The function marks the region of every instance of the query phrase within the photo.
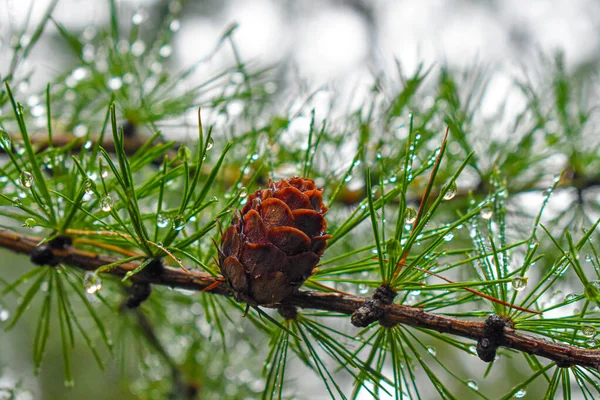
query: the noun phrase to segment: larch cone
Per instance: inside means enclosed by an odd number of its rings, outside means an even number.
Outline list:
[[[258,305],[278,303],[290,296],[312,275],[326,247],[326,240],[332,237],[326,234],[327,223],[324,216],[329,209],[322,203],[322,188],[317,188],[311,179],[296,177],[275,182],[270,181],[267,189],[258,190],[249,196],[246,204],[239,215],[234,216],[231,224],[223,234],[219,254],[219,265],[221,272],[239,300]]]

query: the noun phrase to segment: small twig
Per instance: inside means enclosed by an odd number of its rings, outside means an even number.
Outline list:
[[[382,306],[383,314],[380,320],[390,325],[401,324],[433,330],[439,332],[468,338],[478,341],[489,336],[484,322],[459,319],[425,311],[420,308],[393,304]],[[558,367],[574,365],[598,369],[600,365],[600,350],[583,348],[550,341],[519,332],[515,328],[505,327],[501,346],[546,358],[557,362]],[[291,306],[329,311],[350,315],[364,304],[369,298],[357,296],[313,291],[300,291],[278,306]],[[156,284],[191,290],[201,291],[220,279],[207,273],[196,271],[185,272],[178,268],[165,266],[158,274],[137,274],[130,277],[133,282]],[[92,252],[81,250],[73,247],[63,250],[50,249],[53,253],[53,259],[58,262],[85,270],[94,271],[99,267],[117,261],[117,259]],[[20,234],[6,230],[0,230],[0,246],[22,254],[30,254],[40,242],[40,238]],[[121,277],[138,267],[140,263],[128,262],[116,266],[107,273]],[[233,296],[227,285],[218,285],[208,293]]]

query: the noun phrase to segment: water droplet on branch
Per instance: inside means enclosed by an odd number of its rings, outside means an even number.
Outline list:
[[[30,188],[33,184],[34,179],[33,175],[29,172],[27,171],[23,171],[20,176],[19,179],[21,185],[27,188]]]
[[[456,196],[457,192],[457,187],[455,182],[452,182],[448,188],[448,189],[444,195],[442,199],[448,201],[452,199]]]
[[[94,294],[99,291],[102,287],[102,283],[101,279],[98,275],[93,272],[88,271],[84,274],[83,283],[87,294]]]

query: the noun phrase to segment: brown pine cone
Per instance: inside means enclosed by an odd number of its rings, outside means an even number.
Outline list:
[[[312,274],[326,247],[326,242],[331,236],[326,234],[326,222],[323,216],[329,209],[322,203],[322,188],[316,188],[311,179],[297,177],[269,183],[268,189],[259,190],[249,196],[240,216],[234,216],[231,225],[222,236],[221,247],[219,251],[219,265],[221,272],[235,293],[237,298],[252,304],[262,305],[280,302],[295,292]]]

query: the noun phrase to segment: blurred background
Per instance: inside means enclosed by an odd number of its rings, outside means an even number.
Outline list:
[[[176,71],[206,59],[184,83],[191,87],[235,63],[235,53],[217,47],[219,40],[232,23],[240,24],[235,36],[241,60],[258,67],[273,67],[275,78],[268,89],[294,101],[295,89],[305,94],[325,87],[324,95],[314,99],[316,112],[326,114],[333,101],[348,108],[362,101],[378,76],[393,75],[399,67],[405,75],[411,75],[421,66],[442,66],[461,71],[477,64],[492,72],[480,105],[481,116],[493,115],[501,108],[518,110],[526,100],[513,84],[516,77],[522,77],[543,68],[543,57],[562,50],[567,71],[573,75],[595,72],[600,61],[600,2],[592,0],[551,1],[543,0],[520,1],[516,0],[479,1],[313,0],[296,1],[254,0],[209,0],[187,2],[143,1],[118,1],[120,17],[140,27],[140,39],[124,45],[141,52],[155,40],[155,27],[162,25],[167,15],[180,6],[179,18],[168,23],[174,38],[171,43],[160,48],[160,55],[166,61],[161,68]],[[0,388],[22,386],[17,399],[95,399],[138,398],[129,392],[116,365],[109,365],[103,377],[96,377],[98,370],[88,352],[75,353],[74,368],[79,371],[79,382],[72,390],[64,390],[60,349],[56,343],[50,343],[42,374],[35,378],[31,360],[31,346],[35,322],[35,312],[9,332],[0,331]],[[18,91],[24,95],[38,93],[50,81],[71,68],[75,60],[53,24],[49,24],[42,38],[19,69],[25,74]],[[46,0],[1,0],[0,5],[0,74],[6,74],[16,40],[25,46],[32,32],[21,35],[19,29],[27,22],[34,28],[50,2]],[[109,24],[110,12],[106,1],[60,0],[53,14],[55,20],[83,39],[92,40],[98,32]],[[3,253],[0,275],[9,282],[20,276],[25,258]],[[0,304],[0,326],[10,318],[14,305],[10,299]],[[326,398],[317,382],[305,386],[314,398]],[[479,364],[460,366],[475,371]],[[177,137],[178,131],[174,129],[164,133]],[[239,374],[233,368],[228,374]]]

